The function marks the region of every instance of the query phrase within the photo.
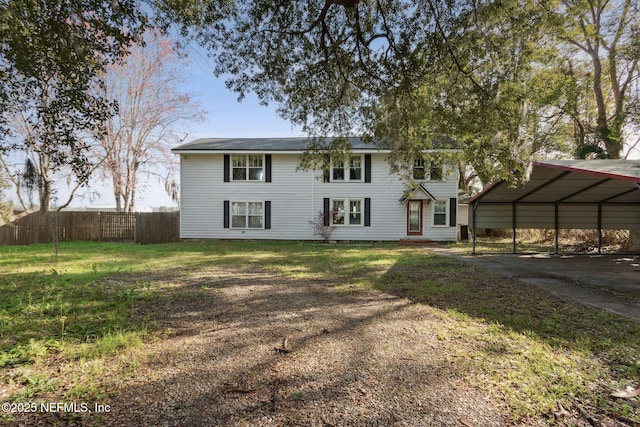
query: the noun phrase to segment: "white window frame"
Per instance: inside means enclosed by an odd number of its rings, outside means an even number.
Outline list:
[[[442,162],[428,162],[423,158],[418,158],[414,160],[412,172],[412,176],[414,180],[421,181],[445,181],[445,164]],[[434,163],[436,166],[437,164],[440,171],[440,178],[434,180],[432,176],[433,167]],[[416,170],[421,170],[424,178],[416,178]]]
[[[330,225],[340,227],[345,226],[349,227],[364,226],[364,198],[332,198],[330,201]],[[339,212],[335,205],[336,202],[343,202],[343,211]],[[359,211],[353,211],[352,203],[359,203]],[[351,222],[354,220],[353,215],[357,214],[359,218],[359,223]],[[341,222],[335,220],[340,218],[344,220]],[[349,212],[344,212],[349,209]]]
[[[231,181],[242,182],[263,182],[265,179],[265,155],[255,154],[232,154],[230,159],[231,165]],[[244,169],[245,179],[235,179],[235,169]],[[251,173],[252,169],[261,170],[260,175],[260,179],[251,179]],[[260,158],[261,166],[257,167],[251,165],[251,160]],[[244,166],[235,166],[235,159],[243,159]]]
[[[265,223],[265,205],[264,201],[230,201],[229,206],[229,225],[231,229],[254,230],[264,229]],[[260,214],[251,214],[249,208],[250,204],[260,204]],[[245,226],[234,226],[234,217],[244,217],[245,221]],[[257,218],[258,216],[260,219],[260,227],[253,227],[249,226],[250,222],[250,218]],[[234,206],[238,204],[243,204],[245,208],[244,209],[244,213],[234,213]]]
[[[449,199],[438,199],[433,203],[432,216],[432,227],[449,227]],[[436,224],[436,215],[444,215],[444,224]],[[440,204],[444,204],[444,212],[437,212],[436,207]]]
[[[331,160],[330,175],[330,182],[364,182],[365,176],[365,167],[364,154],[351,154],[347,159],[335,158]],[[358,159],[359,163],[360,177],[361,178],[351,178],[351,172],[353,168],[353,159]],[[343,169],[343,179],[335,179],[334,176],[334,167],[338,162],[342,163],[342,168],[335,168],[336,169]]]

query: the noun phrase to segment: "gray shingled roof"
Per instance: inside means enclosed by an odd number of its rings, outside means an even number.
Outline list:
[[[190,151],[255,151],[266,152],[289,151],[297,151],[302,152],[307,149],[310,142],[319,140],[313,140],[307,137],[287,137],[285,138],[202,138],[176,147],[171,150],[175,152]],[[350,137],[349,140],[352,150],[357,151],[378,151],[378,148],[373,144],[364,142],[361,138],[355,137]],[[434,141],[434,147],[438,147],[450,149],[455,148],[455,143],[451,138],[443,137]],[[323,138],[322,140],[328,145],[334,138]]]
[[[272,151],[304,151],[307,147],[311,140],[306,137],[290,137],[286,138],[202,138],[179,146],[172,149],[172,151],[261,151],[265,152]],[[367,144],[359,138],[349,138],[353,150],[374,150],[377,148],[372,144]],[[331,138],[325,138],[327,143],[331,142]]]

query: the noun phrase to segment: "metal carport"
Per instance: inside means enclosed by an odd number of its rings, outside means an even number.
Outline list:
[[[598,250],[600,254],[603,229],[640,229],[640,160],[554,160],[533,163],[530,179],[523,184],[514,187],[504,181],[495,182],[469,201],[469,223],[472,229],[473,254],[475,252],[476,230],[480,228],[500,228],[513,230],[513,252],[516,253],[516,228],[555,229],[555,252],[558,253],[558,230],[563,229],[598,229]]]

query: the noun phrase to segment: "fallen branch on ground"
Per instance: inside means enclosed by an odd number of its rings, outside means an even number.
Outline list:
[[[277,347],[274,347],[274,350],[278,353],[288,354],[291,350],[287,348],[288,346],[289,336],[286,336],[283,340],[282,346],[281,348]]]
[[[633,397],[640,396],[640,381],[636,386],[632,387],[633,386],[629,386],[622,390],[617,390],[611,393],[611,396],[619,398],[631,398]]]
[[[596,420],[582,407],[576,403],[575,405],[579,412],[582,417],[587,421],[588,421],[591,426],[598,427],[600,426],[600,423]]]

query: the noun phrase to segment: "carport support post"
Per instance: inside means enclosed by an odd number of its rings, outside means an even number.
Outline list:
[[[472,232],[472,254],[475,255],[476,237],[476,210],[478,202],[479,201],[475,201],[472,206],[471,212]]]
[[[559,207],[558,203],[554,203],[554,215],[555,237],[555,249],[554,253],[557,255],[559,252]]]
[[[598,231],[597,229],[598,235],[598,255],[601,255],[602,239],[602,204],[598,204],[598,218],[597,223]]]
[[[513,254],[516,254],[516,202],[512,203],[512,224],[513,244]]]

